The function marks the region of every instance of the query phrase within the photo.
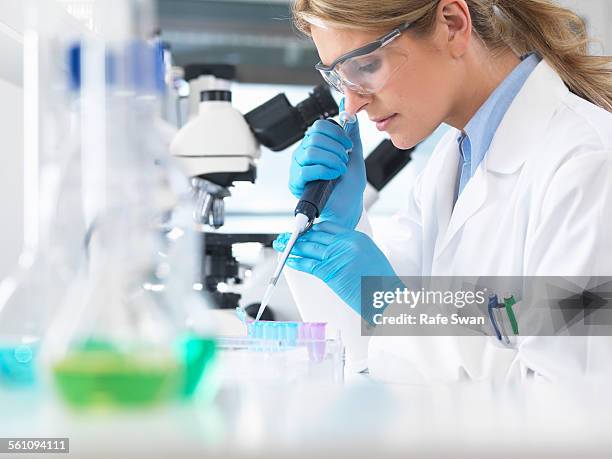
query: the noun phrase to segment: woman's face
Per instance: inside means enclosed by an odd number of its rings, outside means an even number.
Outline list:
[[[436,29],[429,37],[416,38],[408,30],[387,46],[390,58],[401,65],[383,87],[373,94],[363,95],[345,88],[345,109],[353,114],[365,110],[371,120],[377,124],[377,128],[388,133],[396,147],[404,149],[413,147],[426,138],[442,123],[446,121],[452,111],[453,102],[458,86],[460,69],[444,44],[444,30]],[[381,36],[380,32],[371,33],[357,30],[316,26],[312,25],[311,33],[323,64],[328,65],[343,55],[375,40]]]

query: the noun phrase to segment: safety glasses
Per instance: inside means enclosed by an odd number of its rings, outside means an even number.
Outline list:
[[[344,87],[363,95],[372,94],[380,90],[401,66],[406,59],[402,53],[392,52],[386,47],[397,38],[413,24],[405,23],[387,34],[370,43],[339,57],[329,66],[325,66],[320,62],[314,66],[321,74],[327,83],[341,93],[344,93]]]

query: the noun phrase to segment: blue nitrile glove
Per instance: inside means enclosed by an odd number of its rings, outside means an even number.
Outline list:
[[[301,236],[296,242],[286,265],[297,270],[311,274],[321,279],[346,303],[354,310],[369,321],[361,309],[361,286],[362,276],[385,276],[379,283],[383,290],[393,290],[398,287],[404,288],[386,257],[373,241],[365,234],[352,229],[348,229],[330,222],[323,222],[313,226],[311,230]],[[290,236],[288,232],[279,235],[273,244],[274,249],[280,252],[284,251]]]
[[[366,173],[358,122],[348,125],[347,132],[332,122],[324,120],[319,120],[309,129],[297,150],[293,154],[290,172],[289,188],[293,195],[300,199],[303,193],[306,183],[316,180],[329,180],[342,177],[336,185],[320,217],[322,221],[330,221],[350,229],[354,229],[359,221],[363,210],[363,195],[366,185]],[[344,99],[339,106],[341,111],[344,106]]]

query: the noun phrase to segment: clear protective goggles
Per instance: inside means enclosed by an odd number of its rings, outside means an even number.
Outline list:
[[[372,94],[380,90],[401,66],[405,60],[405,54],[393,52],[387,46],[412,25],[412,23],[405,23],[387,34],[370,43],[339,57],[330,66],[325,66],[320,62],[314,66],[329,85],[341,93],[344,93],[345,88],[363,95]]]

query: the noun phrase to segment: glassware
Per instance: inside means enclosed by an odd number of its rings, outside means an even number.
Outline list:
[[[36,387],[36,365],[40,344],[53,314],[78,268],[85,231],[84,218],[80,202],[80,166],[78,154],[71,143],[77,130],[76,119],[72,116],[73,102],[67,96],[64,60],[65,43],[82,33],[82,27],[74,22],[56,2],[26,0],[24,6],[24,180],[24,245],[17,266],[12,274],[0,283],[0,388]]]
[[[201,390],[211,392],[212,378],[206,377],[216,352],[203,298],[193,289],[199,250],[190,214],[192,204],[187,179],[178,172],[167,151],[167,144],[157,122],[160,111],[160,97],[163,86],[160,49],[148,40],[153,31],[151,2],[141,0],[101,0],[94,3],[93,18],[96,34],[74,45],[70,53],[73,81],[81,95],[80,128],[83,191],[82,200],[88,226],[82,268],[73,282],[44,342],[45,362],[60,395],[67,402],[75,407],[128,406],[146,406],[193,396]]]

